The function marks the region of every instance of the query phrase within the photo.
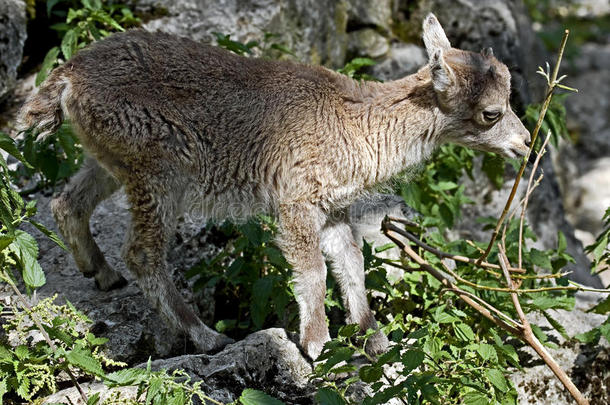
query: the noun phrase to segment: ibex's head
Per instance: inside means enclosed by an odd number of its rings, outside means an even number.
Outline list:
[[[512,110],[509,103],[510,89],[510,74],[506,66],[494,57],[491,48],[476,53],[452,48],[439,22],[432,13],[425,18],[423,25],[423,38],[429,58],[429,67],[432,81],[440,109],[445,116],[442,136],[444,140],[481,150],[496,152],[508,157],[514,157],[527,154],[530,135],[519,119]]]

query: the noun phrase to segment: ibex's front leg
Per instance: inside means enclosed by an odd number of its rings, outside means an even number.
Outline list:
[[[149,301],[171,326],[186,333],[201,352],[215,351],[222,348],[232,340],[206,326],[184,301],[167,272],[166,255],[168,240],[174,231],[179,203],[180,187],[169,189],[165,185],[148,183],[144,186],[127,185],[126,190],[131,204],[132,221],[123,253],[126,264],[136,277],[138,284]]]
[[[325,220],[324,216],[318,208],[306,203],[294,203],[280,205],[280,236],[278,241],[288,262],[293,266],[296,299],[299,306],[300,320],[300,342],[306,353],[314,360],[318,357],[322,350],[324,343],[330,339],[325,313],[324,302],[326,287],[326,265],[320,249],[320,229]]]
[[[322,229],[322,249],[332,262],[331,270],[340,287],[345,308],[347,312],[347,323],[357,323],[362,331],[369,329],[377,329],[377,323],[367,301],[365,285],[364,263],[362,252],[354,240],[351,228],[346,222],[330,222]],[[383,352],[387,349],[388,343],[387,337],[380,330],[368,340],[365,349],[372,356]]]

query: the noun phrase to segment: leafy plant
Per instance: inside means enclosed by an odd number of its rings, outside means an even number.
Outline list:
[[[261,41],[254,40],[244,43],[230,39],[230,34],[225,34],[217,32],[211,33],[216,37],[217,45],[239,55],[246,56],[252,56],[256,55],[268,58],[276,59],[287,54],[292,57],[297,57],[292,51],[280,42],[277,41],[279,35],[274,33],[264,32],[263,37]]]
[[[124,27],[136,26],[140,25],[140,20],[134,16],[130,9],[124,6],[116,4],[112,1],[92,0],[47,0],[47,14],[55,13],[61,16],[65,15],[65,22],[55,24],[51,27],[58,32],[62,43],[57,47],[51,48],[46,55],[36,79],[36,86],[42,83],[52,69],[62,62],[58,59],[62,57],[64,61],[69,59],[75,52],[93,41],[99,40],[117,31],[124,31]],[[68,6],[67,14],[63,9],[59,11],[57,6]]]
[[[227,240],[227,247],[215,256],[198,264],[187,272],[187,277],[196,278],[195,289],[215,287],[216,295],[222,303],[225,299],[229,305],[216,305],[225,311],[217,314],[216,330],[223,333],[233,332],[238,334],[260,329],[265,325],[281,324],[289,328],[294,325],[296,318],[292,288],[289,281],[290,273],[289,266],[278,247],[272,242],[277,226],[272,217],[260,216],[242,224],[235,225],[227,222],[220,226],[218,230]]]
[[[22,179],[31,180],[39,177],[37,184],[30,190],[23,190],[22,194],[27,194],[40,188],[52,186],[61,181],[67,179],[77,171],[82,164],[84,157],[82,146],[74,134],[69,123],[65,121],[56,133],[42,141],[36,141],[36,135],[30,131],[26,131],[22,139],[17,142],[19,148],[30,165],[21,165],[11,174],[15,182],[21,182]]]
[[[380,81],[380,80],[368,74],[360,71],[365,67],[372,66],[376,64],[374,60],[364,57],[357,57],[348,62],[344,67],[337,70],[340,73],[344,74],[349,77],[358,80],[376,81]]]
[[[595,242],[585,248],[585,251],[593,256],[592,271],[602,267],[601,271],[607,271],[610,267],[610,207],[606,209],[602,221],[604,221],[603,230],[596,239]]]

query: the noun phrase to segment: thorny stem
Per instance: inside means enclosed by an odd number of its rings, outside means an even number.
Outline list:
[[[477,261],[482,262],[487,258],[490,253],[515,196],[520,182],[535,144],[537,137],[551,100],[553,95],[553,91],[558,84],[557,77],[563,54],[570,30],[565,30],[559,51],[557,61],[555,65],[550,79],[548,83],[547,92],[539,117],[531,136],[531,146],[526,156],[523,160],[520,168],[515,180],[510,194],[503,211],[496,225],[485,253]]]
[[[57,352],[57,348],[55,344],[50,338],[40,321],[36,315],[32,310],[28,302],[9,276],[3,273],[3,278],[11,287],[19,299],[21,303],[24,308],[28,313],[33,321],[36,325],[45,340],[53,352]],[[74,386],[75,386],[81,398],[84,402],[86,404],[88,400],[86,395],[82,388],[69,368],[68,365],[65,370]]]

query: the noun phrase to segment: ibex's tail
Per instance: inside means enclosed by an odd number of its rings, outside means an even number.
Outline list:
[[[68,79],[64,76],[62,66],[53,71],[40,87],[37,92],[29,98],[19,112],[17,124],[17,130],[24,131],[30,129],[34,130],[37,135],[37,139],[43,139],[47,136],[57,131],[64,119],[64,113],[62,109],[62,99],[66,90],[69,85]]]

